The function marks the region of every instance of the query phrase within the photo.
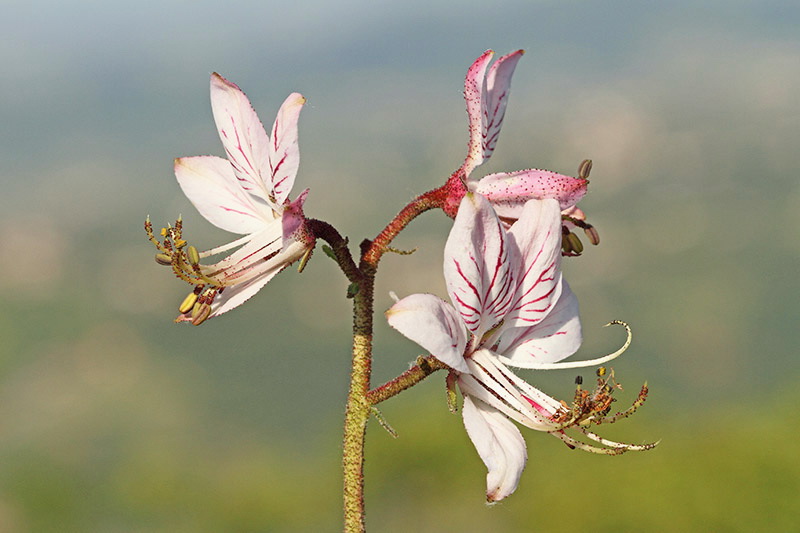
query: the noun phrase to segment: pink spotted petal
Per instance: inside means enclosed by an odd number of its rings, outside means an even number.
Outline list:
[[[531,200],[526,203],[520,218],[509,230],[512,242],[517,247],[521,260],[516,265],[518,269],[516,273],[517,286],[513,304],[505,319],[504,328],[532,326],[544,319],[552,310],[559,297],[562,286],[560,265],[561,255],[561,214],[558,202],[552,199],[545,200]]]
[[[512,494],[516,489],[527,460],[527,452],[525,442],[518,428],[504,415],[489,405],[473,399],[468,395],[464,395],[463,410],[463,417],[465,428],[477,451],[488,470],[487,477],[487,502],[497,502]]]
[[[451,300],[467,328],[479,339],[502,320],[511,306],[515,288],[514,269],[517,259],[506,234],[488,201],[482,195],[467,193],[461,203],[445,247],[444,258],[444,275]]]
[[[512,366],[524,368],[534,367],[541,363],[555,363],[575,353],[582,343],[582,336],[578,305],[578,301],[566,282],[562,281],[563,285],[560,298],[550,313],[540,322],[533,326],[510,329],[504,332],[497,349],[500,360]]]
[[[241,188],[230,164],[227,160],[213,156],[182,157],[175,160],[174,169],[177,180],[184,193],[197,209],[209,222],[222,229],[239,234],[248,234],[258,231],[273,218],[271,209],[249,195]]]
[[[315,242],[315,237],[308,227],[307,220],[303,212],[303,206],[310,189],[305,189],[296,200],[286,205],[282,215],[282,222],[284,246],[291,242],[301,242],[312,246]]]
[[[495,148],[498,139],[509,97],[511,80],[518,61],[524,55],[524,50],[518,50],[500,58],[492,65],[486,78],[485,86],[485,92],[482,104],[483,110],[483,129],[482,133],[483,155],[483,161],[488,160]]]
[[[523,206],[529,199],[541,199],[552,198],[558,200],[562,210],[572,207],[587,193],[588,180],[568,176],[545,170],[530,169],[507,173],[499,173],[488,175],[481,179],[473,189],[487,197],[493,205],[501,218],[518,219]]]
[[[498,139],[510,93],[510,82],[517,63],[524,51],[518,50],[499,58],[487,72],[487,66],[493,55],[492,51],[488,50],[477,59],[469,69],[465,81],[465,88],[464,92],[469,120],[470,138],[468,146],[468,154],[463,167],[468,177],[473,169],[490,158],[495,148]]]
[[[483,139],[483,100],[485,89],[485,83],[486,69],[494,54],[493,50],[487,50],[469,67],[465,81],[464,95],[468,114],[470,136],[468,146],[468,153],[462,168],[464,168],[467,178],[472,170],[483,162],[484,158]]]
[[[300,93],[291,93],[280,108],[273,125],[269,147],[269,158],[270,174],[269,183],[273,197],[278,205],[283,205],[287,199],[294,183],[299,165],[298,130],[298,121],[301,110],[306,100]]]
[[[211,77],[211,100],[213,116],[228,159],[233,167],[236,177],[245,191],[272,205],[273,209],[278,210],[280,205],[275,202],[272,192],[271,175],[269,164],[269,138],[249,100],[237,85],[214,73]]]
[[[469,371],[463,356],[467,341],[467,336],[459,316],[452,307],[437,297],[429,294],[415,294],[402,299],[393,305],[386,313],[388,323],[402,334],[422,347],[438,359],[458,371],[468,373]]]

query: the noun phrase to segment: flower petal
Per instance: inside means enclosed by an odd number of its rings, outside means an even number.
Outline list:
[[[552,310],[543,320],[532,326],[511,329],[504,331],[497,349],[500,360],[510,365],[523,368],[536,366],[541,363],[555,363],[575,353],[582,343],[582,336],[577,299],[565,280],[561,280],[563,285],[560,298]]]
[[[217,296],[212,304],[212,310],[209,317],[216,317],[241,305],[253,296],[267,283],[284,268],[288,265],[288,263],[278,268],[274,268],[268,272],[247,282],[226,288],[219,296]]]
[[[522,208],[527,201],[534,198],[539,199],[552,198],[558,200],[562,210],[572,207],[587,193],[588,180],[562,175],[547,170],[529,169],[508,173],[499,173],[488,175],[481,179],[474,188],[475,192],[482,194],[488,198],[501,218],[517,219],[520,215]]]
[[[468,146],[468,154],[462,167],[468,177],[472,170],[483,162],[483,98],[485,90],[485,83],[486,69],[494,54],[493,50],[487,50],[469,67],[465,81],[464,95],[468,114],[470,136]]]
[[[558,300],[561,289],[560,251],[561,245],[561,216],[558,202],[552,199],[545,200],[531,200],[525,204],[521,217],[509,230],[512,244],[516,246],[521,257],[516,273],[517,289],[513,305],[506,317],[504,328],[534,325],[546,317]]]
[[[228,159],[233,167],[235,175],[244,190],[270,204],[274,210],[280,210],[280,205],[275,200],[272,192],[271,175],[269,163],[269,139],[265,130],[249,100],[237,85],[214,72],[211,77],[211,100],[213,116]]]
[[[497,502],[512,494],[516,489],[527,460],[527,452],[525,442],[518,428],[500,412],[482,402],[473,400],[469,395],[465,395],[463,406],[463,421],[468,434],[488,470],[487,479],[487,501]]]
[[[292,241],[296,241],[303,242],[310,245],[315,243],[315,237],[308,227],[307,221],[303,211],[303,206],[310,189],[305,189],[294,201],[286,205],[282,215],[283,239],[285,244]]]
[[[483,161],[488,160],[495,148],[498,139],[510,93],[510,85],[512,76],[519,60],[524,53],[522,49],[500,57],[492,66],[486,78],[485,91],[482,104],[483,110],[483,130],[482,134],[483,150]]]
[[[292,188],[299,166],[298,127],[299,114],[306,100],[300,93],[292,93],[284,101],[279,110],[273,125],[269,147],[269,163],[271,174],[270,181],[271,193],[277,204],[282,206],[287,199]]]
[[[280,236],[280,224],[278,220],[276,237],[276,227],[270,227],[254,237],[251,241],[215,266],[226,265],[225,281],[229,283],[214,300],[210,317],[217,316],[239,306],[255,294],[277,274],[304,255],[309,247],[306,243],[300,242],[282,243]]]
[[[515,284],[513,266],[517,261],[516,254],[507,241],[507,236],[489,202],[482,195],[467,193],[462,201],[445,247],[444,274],[450,297],[468,329],[479,339],[502,320],[511,305],[514,294]]]
[[[466,333],[457,312],[451,306],[434,295],[426,294],[415,294],[402,299],[393,305],[386,313],[388,323],[409,339],[415,342],[445,364],[461,372],[469,372],[463,356],[467,341]]]
[[[524,51],[518,50],[499,58],[486,73],[487,66],[493,55],[492,50],[488,50],[473,63],[469,69],[465,81],[465,88],[464,92],[469,120],[470,138],[468,146],[468,154],[463,166],[467,176],[478,166],[488,159],[494,151],[499,135],[510,92],[510,82],[517,63]]]
[[[232,167],[227,160],[213,156],[196,156],[176,159],[174,165],[175,174],[181,188],[186,196],[206,219],[217,227],[234,233],[245,234],[259,231],[272,216],[267,206],[255,204],[257,200],[246,193],[239,185]]]

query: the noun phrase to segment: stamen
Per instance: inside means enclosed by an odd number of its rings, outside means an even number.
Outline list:
[[[589,240],[592,245],[598,245],[600,241],[599,234],[595,227],[587,224],[583,229]]]
[[[187,258],[192,267],[198,266],[200,258],[197,250],[195,246],[189,245],[186,251]]]
[[[458,410],[456,388],[456,383],[459,375],[454,371],[450,370],[447,375],[445,383],[446,385],[446,392],[448,408],[451,413],[455,414]]]
[[[574,232],[569,232],[566,237],[570,244],[573,251],[578,255],[582,253],[584,249],[583,245],[578,236]]]
[[[608,455],[619,455],[629,450],[630,449],[625,447],[613,448],[604,448],[587,444],[570,437],[561,431],[551,432],[550,434],[558,438],[567,444],[572,449],[578,449],[592,453]]]
[[[184,314],[192,310],[196,303],[199,295],[198,287],[196,287],[194,291],[188,294],[180,305],[179,308],[179,313]]]
[[[632,331],[628,324],[622,321],[614,320],[603,326],[606,327],[612,325],[621,325],[626,329],[627,335],[627,339],[621,348],[612,353],[602,357],[585,361],[578,361],[551,363],[541,363],[537,365],[531,366],[526,365],[526,368],[537,370],[545,370],[560,369],[579,368],[601,364],[605,363],[614,359],[624,353],[630,345],[632,340]]]
[[[193,309],[193,315],[191,321],[193,325],[197,326],[201,324],[206,320],[207,320],[211,312],[211,306],[207,303],[203,303],[198,306],[194,311]]]
[[[165,266],[170,266],[172,263],[172,259],[170,255],[163,253],[159,253],[155,255],[155,261],[159,264]]]
[[[578,170],[578,177],[581,179],[588,179],[592,168],[592,159],[584,159],[580,164]]]
[[[655,442],[641,445],[637,445],[625,443],[621,443],[606,439],[592,432],[578,426],[578,430],[580,431],[590,439],[606,446],[613,448],[625,448],[626,451],[646,451],[655,448],[660,442],[660,440]]]

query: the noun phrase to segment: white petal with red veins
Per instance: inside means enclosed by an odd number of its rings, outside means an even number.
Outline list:
[[[520,218],[509,230],[510,239],[517,248],[521,260],[516,265],[516,278],[517,284],[514,303],[505,319],[504,328],[531,326],[543,320],[551,311],[560,295],[561,287],[561,214],[557,200],[531,200],[526,203]]]
[[[500,132],[510,92],[511,79],[518,61],[524,55],[524,50],[517,50],[498,59],[491,67],[485,81],[485,89],[482,101],[483,121],[482,135],[483,161],[488,160],[495,148]]]
[[[508,311],[513,299],[515,284],[513,268],[517,260],[514,251],[507,241],[507,236],[488,201],[480,195],[468,193],[462,201],[445,247],[444,274],[450,297],[468,329],[479,339],[502,320]]]
[[[467,341],[467,335],[460,318],[452,307],[438,297],[428,294],[415,294],[402,299],[393,305],[386,313],[388,323],[402,334],[422,347],[442,362],[459,371],[468,373],[469,371],[463,356]]]
[[[487,500],[491,502],[500,501],[515,491],[527,460],[527,454],[525,442],[518,428],[499,411],[479,401],[473,400],[469,395],[465,395],[463,405],[463,417],[465,428],[477,451],[488,470],[487,479]]]
[[[243,234],[253,233],[262,229],[265,223],[269,223],[273,218],[272,210],[263,204],[257,204],[258,200],[247,194],[239,185],[230,164],[227,160],[213,156],[198,156],[175,159],[174,169],[177,180],[184,193],[202,215],[210,222],[220,228],[234,233]]]
[[[276,210],[280,207],[272,198],[269,159],[269,138],[249,100],[237,85],[214,73],[211,77],[211,100],[213,116],[224,148],[236,176],[244,190],[271,204]]]
[[[531,368],[543,363],[555,363],[575,353],[582,343],[582,336],[577,299],[564,280],[560,298],[551,312],[540,322],[534,326],[518,328],[504,331],[499,343],[497,350],[500,359],[510,365],[523,368]]]
[[[280,107],[273,125],[268,151],[270,174],[269,186],[276,203],[282,206],[289,197],[299,166],[298,129],[299,114],[306,100],[300,93],[291,93]]]

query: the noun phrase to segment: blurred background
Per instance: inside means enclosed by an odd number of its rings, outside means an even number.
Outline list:
[[[634,346],[612,365],[623,386],[621,408],[647,379],[652,395],[636,416],[604,430],[609,438],[639,442],[663,439],[657,451],[608,458],[576,452],[544,434],[524,430],[530,459],[516,495],[494,507],[484,505],[485,469],[460,423],[446,408],[442,372],[381,407],[400,437],[395,440],[373,422],[367,440],[367,521],[371,531],[794,531],[800,526],[797,412],[800,189],[797,178],[800,131],[800,3],[789,1],[632,2],[520,1],[289,2],[73,2],[5,0],[0,28],[0,301],[0,531],[280,532],[341,530],[340,436],[349,371],[350,311],[344,278],[319,250],[302,276],[286,270],[242,308],[197,328],[171,323],[188,287],[155,262],[141,225],[149,213],[157,228],[183,214],[187,239],[204,249],[231,238],[202,219],[180,192],[171,170],[176,156],[222,153],[209,109],[208,76],[215,70],[244,88],[268,128],[287,93],[297,90],[309,99],[300,121],[301,164],[296,191],[311,187],[305,213],[332,223],[355,244],[377,233],[411,197],[441,184],[464,159],[468,126],[461,92],[467,66],[488,47],[502,54],[524,47],[498,149],[474,175],[538,167],[574,175],[582,158],[594,159],[590,193],[582,203],[603,241],[566,265],[567,276],[581,302],[586,342],[576,357],[586,359],[617,349],[623,332],[600,327],[614,318],[628,321],[634,329]],[[395,244],[420,250],[412,256],[386,256],[378,280],[375,385],[404,371],[420,348],[387,328],[380,313],[392,304],[387,293],[444,292],[440,256],[451,222],[438,212],[421,216]],[[575,371],[522,373],[551,395],[571,399]]]

